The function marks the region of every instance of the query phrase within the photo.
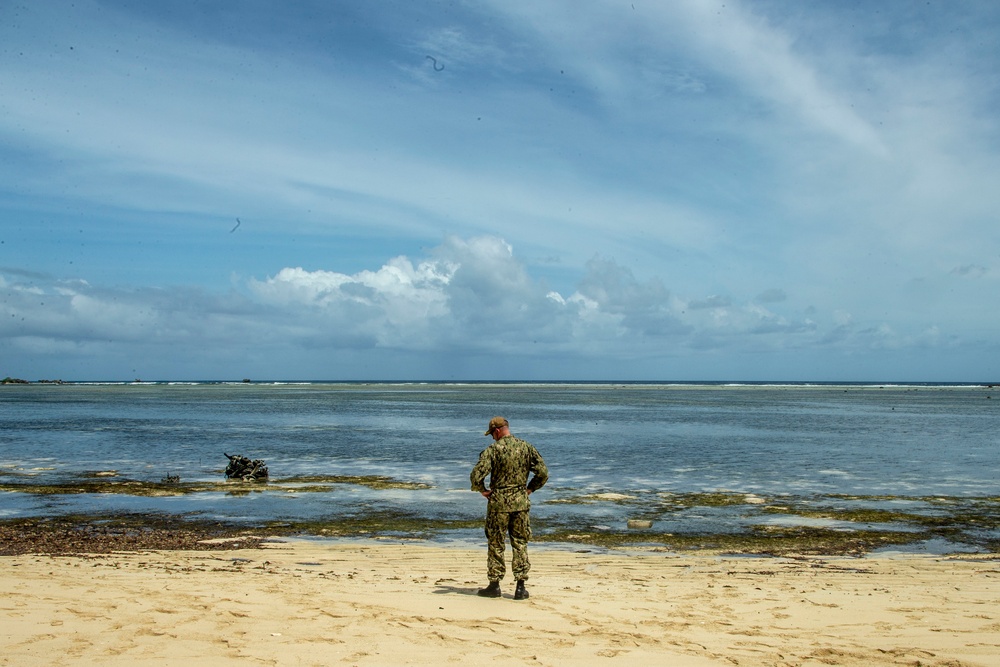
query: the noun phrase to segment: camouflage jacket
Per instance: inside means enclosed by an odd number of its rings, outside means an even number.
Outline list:
[[[545,463],[538,451],[530,443],[512,436],[506,436],[492,444],[482,452],[470,475],[471,489],[480,493],[486,490],[484,483],[486,476],[490,477],[490,487],[489,510],[508,512],[528,510],[530,506],[527,490],[534,491],[541,488],[548,480],[548,471]],[[529,473],[533,473],[532,480],[528,481]]]

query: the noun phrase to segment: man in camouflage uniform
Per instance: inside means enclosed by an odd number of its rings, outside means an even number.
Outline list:
[[[489,423],[486,435],[491,435],[495,442],[482,452],[470,475],[471,488],[488,499],[485,528],[488,545],[487,571],[490,585],[477,593],[485,597],[501,597],[499,581],[506,575],[504,557],[506,538],[505,534],[509,536],[512,549],[512,572],[517,582],[514,598],[518,600],[526,599],[528,595],[525,584],[530,567],[527,551],[527,543],[531,534],[529,516],[530,503],[528,495],[543,486],[548,478],[548,471],[544,461],[533,445],[510,434],[508,421],[502,417],[494,417]],[[486,476],[491,476],[489,489],[483,484]],[[528,481],[529,473],[533,473],[532,479]]]

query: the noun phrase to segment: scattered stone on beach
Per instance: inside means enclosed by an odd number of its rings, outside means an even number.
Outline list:
[[[240,455],[234,455],[224,454],[230,461],[225,472],[226,477],[230,479],[240,479],[244,481],[251,481],[267,479],[269,474],[268,469],[263,460],[257,459],[252,460],[247,457]]]
[[[630,529],[648,529],[652,527],[653,523],[651,520],[637,519],[629,519],[627,522],[627,527]]]
[[[753,494],[747,494],[744,498],[744,503],[749,504],[758,505],[766,503],[765,499],[762,498]]]

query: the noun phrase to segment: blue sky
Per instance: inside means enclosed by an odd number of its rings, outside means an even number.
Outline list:
[[[593,1],[361,2],[61,2],[0,0],[0,374],[28,379],[633,380],[1000,381],[1000,79],[1000,5],[994,2]]]

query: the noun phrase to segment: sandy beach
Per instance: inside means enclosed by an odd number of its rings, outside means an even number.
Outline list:
[[[264,543],[263,548],[220,551],[146,551],[75,556],[24,555],[0,557],[0,664],[5,665],[326,665],[483,664],[594,665],[1000,665],[1000,559],[986,556],[945,557],[900,555],[855,559],[824,557],[780,558],[727,558],[710,555],[638,554],[534,550],[530,600],[513,601],[513,583],[506,579],[503,599],[480,599],[474,593],[484,582],[484,550],[397,542],[328,542],[284,540]]]

